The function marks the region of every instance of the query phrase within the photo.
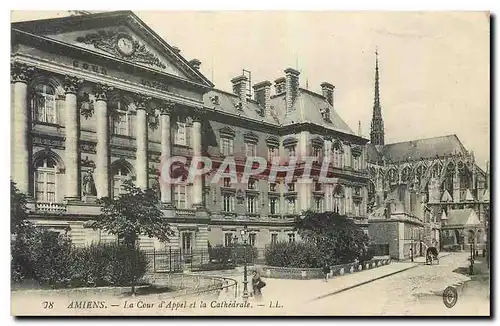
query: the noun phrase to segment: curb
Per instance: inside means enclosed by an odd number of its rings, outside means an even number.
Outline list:
[[[328,297],[339,293],[344,292],[363,285],[382,279],[391,276],[408,270],[420,266],[417,264],[414,265],[395,272],[394,272],[381,276],[365,281],[359,283],[330,293],[323,295],[320,296],[310,300],[310,301],[314,301]]]

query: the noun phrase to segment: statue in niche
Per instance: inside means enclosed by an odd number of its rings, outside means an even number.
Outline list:
[[[92,170],[88,169],[85,173],[83,177],[82,187],[83,189],[83,195],[86,196],[96,196],[97,194],[94,180]]]

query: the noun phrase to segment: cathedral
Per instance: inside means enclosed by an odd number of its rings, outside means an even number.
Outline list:
[[[401,259],[423,254],[427,247],[435,247],[439,249],[462,250],[468,248],[473,244],[477,250],[485,248],[489,215],[489,175],[476,164],[473,152],[466,149],[456,135],[451,135],[386,144],[380,96],[378,52],[376,56],[374,101],[371,125],[370,141],[367,145],[367,166],[370,180],[368,205],[369,215],[369,236],[378,253]]]
[[[155,189],[164,215],[175,233],[168,244],[141,235],[139,246],[143,249],[176,248],[187,256],[194,250],[204,250],[209,245],[230,246],[244,228],[249,234],[249,243],[262,254],[267,245],[280,241],[294,242],[300,238],[293,228],[293,220],[305,210],[332,211],[347,215],[368,233],[378,254],[401,259],[422,252],[422,246],[461,247],[471,243],[483,244],[489,204],[488,176],[474,163],[474,155],[466,150],[456,135],[391,144],[384,144],[384,129],[380,99],[378,56],[375,69],[375,97],[370,140],[353,131],[339,116],[334,99],[335,87],[327,81],[320,84],[318,93],[300,87],[300,72],[288,67],[274,82],[263,80],[253,84],[245,71],[232,79],[232,93],[218,89],[200,72],[201,60],[184,58],[180,49],[164,41],[132,11],[116,11],[11,23],[11,117],[12,179],[20,190],[27,195],[30,220],[40,227],[67,234],[76,246],[118,241],[116,236],[90,227],[88,222],[100,213],[97,198],[120,196],[125,180],[133,180],[137,187]],[[214,172],[174,186],[160,181],[161,162],[174,157],[209,157],[216,167],[227,157],[234,157],[238,170],[242,169],[246,157],[259,156],[270,161],[277,157],[297,158],[296,174],[291,181],[280,176],[271,184],[263,174],[242,183],[226,178],[213,183]],[[328,172],[334,182],[322,184],[318,179],[319,165],[325,156],[331,158]],[[307,169],[302,157],[314,157],[311,183],[297,182],[297,177]]]

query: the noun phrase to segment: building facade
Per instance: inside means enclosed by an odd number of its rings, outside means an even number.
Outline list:
[[[294,241],[298,237],[293,231],[293,219],[306,210],[335,211],[348,215],[367,230],[369,189],[367,140],[353,132],[339,116],[334,104],[334,85],[324,82],[320,94],[299,87],[299,71],[289,68],[275,82],[265,81],[252,85],[245,74],[232,78],[233,93],[218,90],[199,70],[201,62],[197,59],[185,60],[178,48],[168,44],[131,12],[121,11],[16,23],[12,23],[11,77],[12,107],[12,178],[21,192],[29,196],[30,219],[40,226],[67,233],[76,245],[116,241],[116,236],[88,227],[88,223],[101,211],[95,200],[101,197],[121,195],[123,181],[132,179],[138,187],[155,189],[162,204],[162,211],[176,233],[168,244],[142,236],[138,244],[144,249],[172,247],[186,251],[207,248],[208,244],[229,246],[245,225],[249,232],[250,244],[262,249],[271,242]],[[242,183],[226,177],[213,183],[215,168],[231,156],[240,175],[246,158],[252,156],[264,157],[270,161],[275,157],[298,158],[292,183],[279,174],[276,182],[270,183],[265,173]],[[179,184],[166,184],[159,176],[164,161],[175,156],[188,158],[203,156],[212,159],[214,171],[199,178]],[[326,184],[318,182],[319,163],[326,156],[332,160],[327,172],[336,181]],[[307,167],[304,157],[315,157],[312,167],[312,181],[307,183],[296,182]]]

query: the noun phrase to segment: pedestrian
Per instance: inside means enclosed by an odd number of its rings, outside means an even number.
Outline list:
[[[325,278],[325,282],[328,282],[328,280],[331,270],[328,264],[325,264],[322,270]]]
[[[253,273],[252,281],[253,295],[257,301],[262,299],[262,293],[261,289],[266,286],[266,283],[263,281],[262,280],[259,273],[255,270],[251,273]]]

